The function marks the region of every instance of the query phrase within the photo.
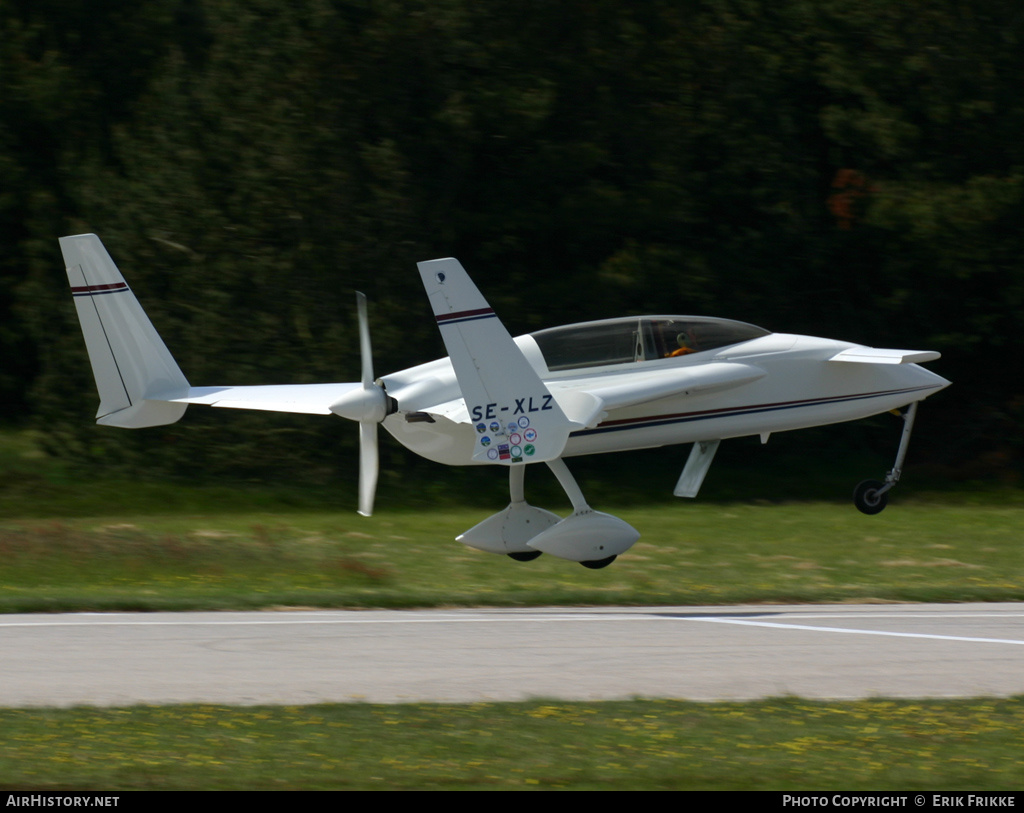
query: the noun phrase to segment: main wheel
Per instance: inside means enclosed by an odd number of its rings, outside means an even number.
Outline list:
[[[543,552],[538,550],[536,551],[512,552],[507,554],[508,557],[519,562],[526,562],[531,561],[539,557]]]
[[[888,493],[879,491],[885,484],[876,480],[865,480],[858,484],[853,495],[854,504],[858,510],[867,515],[879,514],[887,505]]]
[[[580,564],[589,569],[602,569],[614,562],[617,557],[615,554],[606,558],[598,560],[582,561]]]

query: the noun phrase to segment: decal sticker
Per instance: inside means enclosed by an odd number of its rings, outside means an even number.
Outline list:
[[[510,456],[509,452],[509,448],[507,444],[500,444],[497,449],[499,458],[502,460],[508,460]]]
[[[523,436],[527,442],[534,442],[537,438],[538,434],[536,430],[532,428],[528,428],[523,434]]]
[[[522,454],[522,450],[520,446],[517,445],[512,447],[510,451],[513,457],[521,458]]]
[[[535,448],[532,444],[528,444],[524,447],[524,451],[527,456],[531,456],[535,454]]]
[[[517,422],[520,428],[524,428],[528,427],[530,422],[528,417],[524,415],[519,418]]]
[[[512,422],[507,425],[507,431],[509,434],[514,433],[518,430],[518,423]]]
[[[480,423],[476,425],[476,430],[481,434],[485,432],[486,430],[486,426],[484,423]]]
[[[490,460],[497,460],[499,456],[499,451],[493,448],[488,450],[487,455]]]
[[[522,438],[518,433],[514,432],[509,436],[510,443],[514,445],[520,445]]]
[[[486,447],[491,444],[491,438],[488,436],[483,436],[480,440],[481,446]]]
[[[501,434],[501,425],[497,422],[491,422],[490,427],[491,431],[496,434]]]

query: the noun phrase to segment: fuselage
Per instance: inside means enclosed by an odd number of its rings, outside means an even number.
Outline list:
[[[357,294],[361,360],[361,381],[319,384],[192,387],[97,236],[88,234],[61,237],[61,248],[100,399],[98,424],[137,429],[175,423],[190,405],[341,417],[359,424],[359,514],[371,515],[379,468],[376,427],[379,422],[405,446],[425,458],[448,465],[496,465],[509,467],[510,506],[459,537],[470,546],[522,559],[545,553],[602,568],[634,543],[640,534],[623,520],[591,510],[562,457],[696,442],[673,493],[695,497],[721,439],[772,433],[857,419],[909,404],[896,463],[883,482],[864,480],[855,491],[856,507],[867,514],[880,512],[900,472],[918,402],[950,383],[917,365],[940,357],[936,351],[881,349],[811,337],[773,333],[746,323],[694,316],[636,316],[574,324],[513,338],[458,261],[450,257],[416,263],[420,278],[448,356],[374,380],[366,298]],[[525,465],[545,462],[568,495],[574,512],[564,519],[524,502]]]
[[[558,402],[573,398],[573,393],[604,387],[628,387],[656,375],[662,380],[678,370],[681,379],[713,363],[716,370],[743,369],[747,374],[716,385],[610,410],[571,432],[563,457],[773,433],[853,420],[892,410],[922,399],[948,385],[949,381],[916,364],[853,364],[830,361],[836,354],[859,345],[816,337],[772,333],[742,323],[691,317],[635,317],[576,325],[516,337],[515,342]],[[387,393],[398,401],[398,411],[385,419],[384,427],[407,448],[431,460],[450,465],[471,465],[477,435],[448,358],[435,360],[382,378]],[[688,335],[698,337],[682,353],[666,338],[682,324],[692,326]],[[521,404],[524,416],[540,404]],[[678,331],[680,347],[684,344],[683,330]],[[611,333],[624,334],[618,343]],[[631,333],[633,348],[626,346]]]

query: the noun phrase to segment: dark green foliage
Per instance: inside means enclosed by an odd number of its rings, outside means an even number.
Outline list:
[[[720,0],[570,3],[358,0],[153,0],[137,3],[0,1],[0,390],[6,420],[28,415],[74,456],[138,468],[297,477],[350,469],[356,429],[339,421],[192,410],[181,425],[143,433],[114,432],[91,425],[94,393],[55,244],[60,233],[99,232],[194,384],[294,383],[355,379],[358,373],[352,289],[369,294],[377,371],[390,371],[443,353],[413,271],[415,260],[451,255],[460,257],[514,333],[572,321],[643,312],[708,313],[747,320],[775,330],[825,335],[881,346],[933,347],[946,355],[934,368],[957,384],[933,404],[937,430],[915,438],[915,453],[1006,474],[1020,464],[1019,425],[1024,401],[1019,374],[1024,182],[1021,15],[1011,0],[881,2]]]

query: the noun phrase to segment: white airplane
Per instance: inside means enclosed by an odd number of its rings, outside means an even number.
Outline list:
[[[746,323],[716,318],[665,315],[620,318],[567,325],[512,338],[457,260],[448,257],[417,264],[449,357],[374,379],[365,297],[357,293],[362,369],[362,382],[308,385],[191,387],[98,238],[88,233],[59,239],[100,398],[98,424],[135,429],[177,422],[190,404],[344,417],[360,423],[359,514],[371,515],[377,478],[377,423],[414,453],[446,465],[500,465],[509,468],[510,505],[457,537],[468,546],[526,561],[545,553],[595,568],[604,567],[633,545],[640,534],[622,519],[591,509],[563,460],[569,456],[694,443],[673,493],[695,498],[722,439],[758,435],[764,443],[772,433],[859,419],[887,411],[902,410],[904,426],[895,464],[883,481],[865,480],[855,489],[854,504],[865,514],[879,513],[899,478],[919,401],[951,383],[917,364],[940,358],[938,352],[871,348],[829,339],[774,333]],[[544,462],[552,470],[572,503],[573,513],[565,519],[525,502],[524,477],[527,464]]]

